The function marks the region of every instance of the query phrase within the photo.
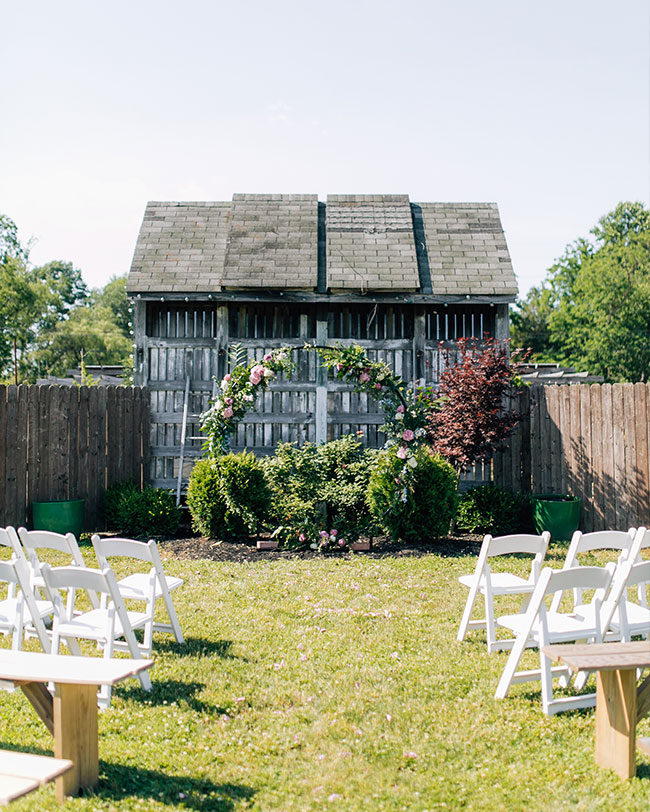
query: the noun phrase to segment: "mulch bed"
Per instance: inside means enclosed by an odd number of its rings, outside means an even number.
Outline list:
[[[254,538],[245,543],[228,542],[200,537],[190,537],[161,542],[162,549],[178,558],[201,559],[209,559],[218,561],[239,562],[271,561],[281,559],[315,559],[324,557],[322,553],[312,550],[258,550]],[[394,542],[386,537],[375,538],[369,551],[339,554],[333,553],[330,557],[348,557],[352,555],[370,558],[399,557],[420,557],[428,555],[455,556],[478,553],[483,536],[475,535],[450,536],[435,543],[402,545]]]

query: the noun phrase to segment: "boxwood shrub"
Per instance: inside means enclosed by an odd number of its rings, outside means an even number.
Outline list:
[[[108,529],[128,536],[161,538],[174,536],[177,532],[182,512],[177,506],[174,494],[169,491],[146,486],[141,490],[132,480],[114,484],[104,491],[102,501],[102,513]]]
[[[534,533],[530,498],[527,494],[511,492],[490,483],[472,489],[461,495],[456,520],[456,528],[461,531],[484,534],[489,533],[496,536],[518,533]]]
[[[451,465],[440,457],[432,455],[428,449],[422,447],[416,451],[417,466],[411,472],[411,490],[405,490],[397,481],[405,462],[397,457],[395,447],[381,452],[370,478],[367,498],[373,518],[395,539],[411,543],[420,541],[429,542],[448,534],[457,506],[457,476]]]
[[[187,502],[194,530],[209,538],[243,540],[256,533],[268,514],[271,496],[260,461],[250,451],[237,454],[232,453],[209,460],[201,460],[195,466],[190,476],[187,492]]]

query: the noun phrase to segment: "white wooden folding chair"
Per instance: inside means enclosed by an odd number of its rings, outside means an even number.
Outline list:
[[[150,593],[150,577],[155,576],[155,601],[162,598],[170,623],[153,622],[153,631],[173,633],[178,643],[183,643],[184,639],[172,599],[171,592],[183,585],[183,579],[165,574],[155,540],[150,540],[145,543],[136,540],[121,538],[102,538],[95,534],[92,540],[99,566],[103,568],[109,566],[108,558],[121,557],[135,559],[151,564],[149,572],[137,572],[128,575],[118,581],[118,586],[124,600],[147,601]],[[152,605],[151,612],[153,617],[154,608]]]
[[[562,569],[570,569],[581,566],[579,556],[587,552],[610,550],[618,553],[619,560],[628,555],[637,531],[633,528],[627,531],[599,531],[587,533],[583,533],[579,530],[574,532]],[[551,611],[557,611],[563,598],[562,592],[554,595],[551,607]],[[580,588],[574,588],[573,593],[573,601],[575,606],[580,605],[582,601]]]
[[[520,534],[497,537],[485,535],[473,575],[462,575],[458,581],[470,589],[457,635],[457,641],[463,641],[469,629],[486,629],[488,652],[511,648],[515,639],[497,640],[496,635],[494,607],[494,596],[523,594],[522,612],[526,607],[537,581],[550,539],[550,533],[545,531],[540,535]],[[489,563],[490,558],[514,554],[526,554],[534,556],[528,578],[524,578],[508,572],[492,573]],[[484,596],[485,618],[471,620],[471,616],[479,593]]]
[[[15,599],[19,591],[23,596],[23,629],[25,634],[37,636],[44,650],[49,653],[51,647],[44,620],[52,615],[53,608],[50,600],[39,599],[35,597],[31,580],[32,572],[14,527],[0,528],[0,546],[7,547],[11,552],[16,571],[16,581],[8,585],[7,599]],[[22,642],[18,647],[22,647]]]
[[[52,568],[46,563],[41,568],[42,576],[54,602],[54,617],[52,633],[52,654],[58,654],[62,639],[66,642],[72,654],[82,655],[77,640],[82,639],[93,640],[104,649],[104,658],[110,658],[115,650],[126,650],[133,659],[143,659],[143,655],[149,656],[151,652],[150,623],[150,613],[127,611],[122,600],[114,573],[109,569],[95,570],[73,566]],[[74,596],[79,589],[92,590],[101,595],[100,607],[80,614],[74,614]],[[99,694],[99,704],[106,707],[110,704],[111,686],[103,685]],[[151,690],[151,680],[145,671],[138,675],[144,690]],[[144,644],[139,644],[134,633],[136,629],[144,629]],[[61,590],[67,591],[67,602],[63,601]]]
[[[86,564],[81,553],[76,537],[72,533],[62,534],[49,531],[39,530],[29,531],[22,526],[18,530],[18,535],[26,553],[33,572],[32,581],[34,588],[37,592],[44,586],[41,570],[42,564],[38,554],[38,550],[49,550],[58,552],[69,556],[71,565],[86,569]],[[91,590],[87,594],[93,608],[99,608],[99,597]]]
[[[553,694],[553,676],[561,676],[565,685],[570,674],[565,666],[552,668],[550,660],[542,653],[542,647],[550,644],[572,642],[580,640],[602,642],[601,617],[600,611],[603,599],[610,585],[614,568],[613,563],[604,568],[587,566],[561,570],[543,569],[525,614],[501,616],[497,618],[497,624],[512,631],[516,636],[516,641],[510,653],[496,691],[495,698],[505,698],[512,684],[540,679],[544,714],[552,715],[562,710],[590,707],[595,703],[595,694],[557,698]],[[572,612],[567,613],[546,609],[545,598],[558,592],[575,588],[594,590],[592,600],[593,610],[588,617]],[[532,645],[539,648],[540,669],[516,671],[525,649]]]

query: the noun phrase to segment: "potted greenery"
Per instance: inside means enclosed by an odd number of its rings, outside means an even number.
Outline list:
[[[551,534],[552,538],[556,540],[568,540],[578,528],[580,516],[580,498],[569,495],[547,494],[532,495],[533,519],[538,534],[547,529]]]

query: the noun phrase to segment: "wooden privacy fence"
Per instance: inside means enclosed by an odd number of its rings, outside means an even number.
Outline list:
[[[0,525],[30,525],[32,502],[72,499],[86,499],[85,525],[86,529],[96,529],[99,523],[98,510],[102,490],[113,483],[131,478],[139,484],[146,483],[148,476],[150,420],[149,392],[141,387],[13,386],[0,386]]]
[[[526,415],[506,450],[496,455],[494,461],[494,479],[497,484],[516,490],[530,490],[534,493],[572,494],[582,499],[581,530],[586,531],[605,529],[624,529],[650,523],[650,453],[650,384],[642,383],[580,385],[534,386],[521,396],[516,407]]]

